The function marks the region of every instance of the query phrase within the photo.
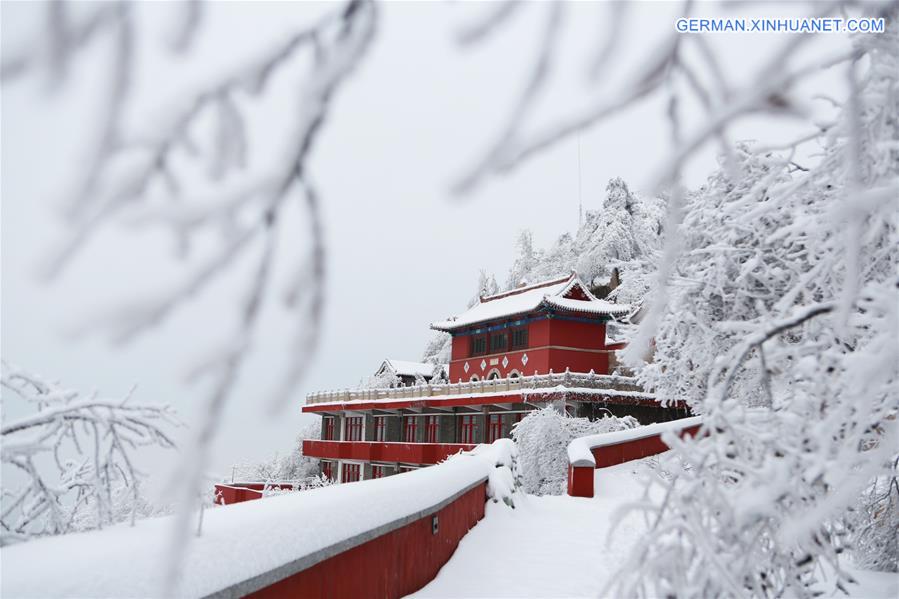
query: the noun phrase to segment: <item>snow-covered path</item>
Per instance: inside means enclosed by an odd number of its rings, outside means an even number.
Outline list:
[[[607,543],[608,535],[620,506],[641,498],[643,492],[642,477],[655,474],[641,461],[596,471],[596,498],[587,499],[564,496],[527,497],[514,511],[501,504],[488,504],[486,517],[464,537],[454,555],[431,583],[412,596],[417,597],[596,597],[628,554],[632,543],[645,529],[644,519],[634,512],[619,523],[611,540]]]
[[[463,538],[453,556],[431,583],[410,597],[421,598],[476,598],[480,599],[542,597],[546,598],[599,597],[610,579],[626,559],[634,542],[646,529],[645,519],[634,511],[622,519],[617,509],[642,497],[644,476],[655,476],[655,471],[643,460],[597,470],[595,482],[596,497],[592,499],[574,498],[566,496],[528,496],[514,511],[501,504],[488,503],[486,517]],[[850,598],[868,599],[899,597],[899,574],[849,569],[859,584],[850,588]],[[615,520],[620,520],[610,540],[609,533]],[[829,595],[834,589],[822,589]]]

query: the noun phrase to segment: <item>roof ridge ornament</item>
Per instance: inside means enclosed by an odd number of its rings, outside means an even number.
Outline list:
[[[540,282],[518,287],[491,295],[479,296],[482,303],[514,295],[528,291],[562,283],[571,280],[572,277],[576,277],[576,273],[572,270],[571,273],[563,276],[557,276]]]

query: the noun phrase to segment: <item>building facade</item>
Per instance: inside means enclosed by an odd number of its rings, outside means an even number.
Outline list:
[[[377,478],[437,463],[453,453],[511,435],[512,427],[530,411],[552,403],[572,415],[593,418],[609,411],[617,415],[635,415],[642,423],[670,420],[686,415],[686,409],[677,405],[661,408],[652,395],[644,392],[631,377],[615,374],[615,352],[624,346],[606,342],[606,323],[629,314],[631,307],[597,299],[574,274],[483,298],[463,314],[430,325],[453,336],[448,382],[383,389],[364,389],[311,393],[302,411],[322,415],[322,439],[304,441],[304,455],[321,458],[323,473],[338,482]]]

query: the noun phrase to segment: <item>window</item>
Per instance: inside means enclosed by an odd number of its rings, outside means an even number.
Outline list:
[[[474,356],[488,353],[487,352],[487,338],[483,336],[472,336],[470,342],[470,355]]]
[[[322,464],[322,474],[330,481],[334,481],[334,473],[333,469],[334,463],[325,461]]]
[[[483,416],[476,414],[474,415],[465,415],[459,417],[460,442],[467,444],[474,444],[479,442],[479,433],[478,420]]]
[[[517,329],[512,332],[512,350],[521,349],[526,349],[528,346],[528,331],[527,327],[522,329]]]
[[[345,440],[350,441],[361,441],[363,436],[363,417],[349,417],[346,419]]]
[[[503,415],[499,414],[491,414],[489,417],[488,433],[487,442],[491,443],[502,437],[503,419]]]
[[[416,442],[417,424],[417,417],[413,416],[406,416],[404,419],[404,441],[407,443],[412,443]]]
[[[508,337],[505,332],[491,334],[490,340],[490,353],[496,353],[506,351],[507,347],[507,341]]]
[[[386,416],[374,417],[374,441],[386,441]]]
[[[360,464],[354,464],[344,463],[342,473],[342,482],[346,483],[351,482],[355,482],[360,480]]]
[[[493,369],[488,373],[487,380],[495,380],[500,378],[500,374],[498,369]]]
[[[389,475],[387,466],[383,466],[373,465],[372,468],[372,478],[375,479],[379,478],[383,478]]]
[[[428,443],[437,443],[439,438],[439,416],[425,416],[425,431],[426,437],[425,441]]]
[[[332,417],[328,417],[323,419],[323,431],[322,440],[334,440],[334,423],[335,419]]]
[[[470,382],[477,382],[480,380],[478,376],[476,375],[472,375],[470,379]]]

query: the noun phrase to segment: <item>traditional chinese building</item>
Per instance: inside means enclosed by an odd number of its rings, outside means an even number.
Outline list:
[[[319,392],[308,395],[303,411],[322,415],[322,440],[304,440],[304,455],[321,458],[325,475],[342,482],[376,478],[436,463],[454,453],[510,435],[513,425],[529,411],[555,401],[571,415],[593,417],[610,410],[615,415],[634,415],[643,423],[671,420],[686,415],[686,409],[677,406],[662,408],[652,395],[643,391],[633,378],[617,373],[615,352],[624,346],[607,340],[607,323],[628,316],[632,307],[597,299],[575,274],[485,297],[463,313],[430,326],[453,336],[448,382],[386,388]]]
[[[388,377],[394,377],[400,385],[413,385],[419,382],[427,383],[433,380],[445,380],[447,376],[446,366],[429,363],[406,361],[391,359],[385,359],[375,374],[375,378]]]

